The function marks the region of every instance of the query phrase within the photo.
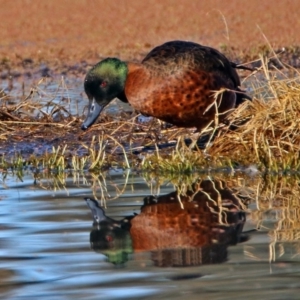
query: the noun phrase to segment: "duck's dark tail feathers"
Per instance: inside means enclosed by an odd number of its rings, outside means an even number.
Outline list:
[[[247,94],[246,93],[246,92],[240,89],[237,89],[236,98],[236,107],[243,103],[245,100],[249,100],[252,101],[252,98]]]
[[[247,95],[245,91],[244,91],[239,88],[237,89],[236,98],[236,107],[238,106],[246,100],[246,99],[252,101],[252,98],[248,95]],[[257,70],[258,69],[254,68],[247,67],[243,65],[237,65],[236,63],[230,62],[232,68],[245,70],[252,71],[252,72]]]
[[[239,65],[235,63],[231,62],[230,62],[232,67],[236,69],[240,69],[245,70],[252,71],[252,72],[257,70],[257,68],[255,68],[247,67],[243,65]]]

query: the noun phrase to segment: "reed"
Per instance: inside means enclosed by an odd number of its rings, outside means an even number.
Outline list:
[[[193,129],[171,127],[158,120],[142,121],[135,112],[122,112],[114,116],[103,114],[99,122],[86,132],[81,132],[79,128],[83,118],[80,114],[71,115],[68,109],[69,103],[54,101],[54,95],[49,95],[42,101],[40,100],[42,79],[18,102],[12,100],[9,94],[2,93],[0,105],[0,136],[2,148],[11,149],[11,143],[28,145],[38,143],[53,144],[52,151],[47,150],[29,155],[17,149],[3,156],[0,162],[0,169],[14,168],[29,165],[60,171],[66,169],[95,171],[112,167],[123,168],[132,168],[143,171],[162,172],[176,174],[215,169],[233,170],[238,166],[254,165],[262,172],[291,174],[300,172],[300,76],[298,71],[285,65],[283,69],[269,68],[271,61],[261,57],[261,68],[251,74],[247,79],[252,81],[253,101],[246,101],[231,113],[226,124],[215,122],[215,127],[208,127],[200,133],[195,133]],[[63,79],[58,86],[67,93],[69,92]],[[199,140],[206,140],[199,149]],[[186,143],[187,139],[193,140],[189,147]]]

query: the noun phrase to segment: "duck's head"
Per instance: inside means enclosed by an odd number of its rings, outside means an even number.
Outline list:
[[[89,100],[88,114],[81,128],[83,130],[85,130],[92,125],[100,114],[104,107],[117,96],[124,91],[125,85],[128,69],[126,63],[116,58],[106,58],[95,65],[87,74],[85,78],[84,84],[84,88]]]

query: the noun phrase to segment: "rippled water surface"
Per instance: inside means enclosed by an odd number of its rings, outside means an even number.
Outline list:
[[[12,174],[1,180],[0,197],[0,249],[1,299],[186,299],[299,299],[300,291],[300,274],[299,227],[294,230],[294,238],[288,236],[278,241],[274,240],[272,233],[276,228],[283,229],[284,224],[278,224],[282,212],[279,208],[260,211],[256,199],[248,203],[245,223],[243,229],[245,233],[239,243],[226,246],[225,251],[226,260],[219,262],[199,264],[199,256],[192,264],[193,259],[165,266],[159,263],[158,252],[127,250],[122,263],[114,264],[112,256],[91,244],[90,237],[92,231],[100,229],[93,222],[93,217],[84,198],[97,196],[100,200],[102,191],[107,201],[99,201],[105,208],[105,214],[117,222],[128,216],[140,213],[145,198],[155,193],[142,177],[115,171],[107,174],[105,185],[91,176],[66,176],[64,189],[53,179],[46,179],[35,181],[30,173],[24,175],[22,181]],[[159,195],[166,195],[175,190],[171,184],[161,185]],[[293,210],[289,210],[289,214],[296,213],[300,205]],[[106,239],[110,242],[113,235],[105,235]],[[152,234],[150,229],[144,235]],[[139,238],[147,240],[147,236]],[[210,256],[215,252],[210,250]]]

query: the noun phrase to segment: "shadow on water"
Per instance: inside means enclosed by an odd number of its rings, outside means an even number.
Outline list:
[[[52,178],[45,174],[37,180],[28,172],[21,179],[9,174],[1,180],[0,197],[0,272],[1,278],[0,289],[3,299],[157,299],[174,299],[208,297],[212,299],[237,299],[255,297],[262,299],[298,299],[300,286],[300,255],[299,232],[300,228],[299,179],[290,177],[248,177],[243,174],[194,175],[190,178],[171,179],[151,178],[146,179],[134,174],[111,171],[101,175],[68,173],[59,178]]]

